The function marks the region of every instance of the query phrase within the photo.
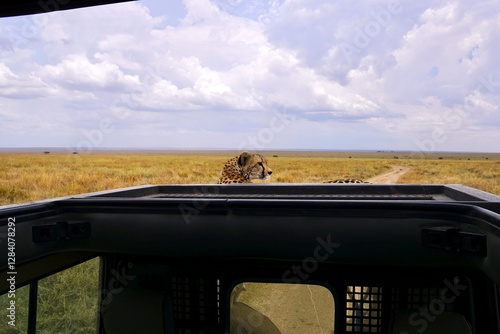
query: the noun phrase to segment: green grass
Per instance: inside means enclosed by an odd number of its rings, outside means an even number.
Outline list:
[[[11,334],[18,334],[27,332],[28,322],[28,309],[29,291],[29,287],[25,286],[15,290],[15,298],[9,298],[8,294],[0,295],[0,305],[2,320],[0,323],[0,333]],[[12,299],[15,303],[16,308],[15,311],[15,328],[7,323],[13,320],[7,317],[8,313],[7,309],[10,305]]]
[[[96,332],[97,319],[99,258],[96,258],[56,274],[40,280],[38,285],[37,312],[37,325],[36,332],[40,334],[87,334]],[[16,327],[8,325],[6,314],[0,324],[0,333],[13,334],[26,333],[28,328],[28,310],[29,286],[24,286],[16,291],[16,299],[9,299],[7,294],[0,296],[0,308],[5,311],[11,300],[16,300]]]
[[[99,266],[99,259],[96,258],[39,281],[38,296],[37,333],[44,334],[62,333],[73,334],[80,334],[95,333],[96,329],[97,321]]]

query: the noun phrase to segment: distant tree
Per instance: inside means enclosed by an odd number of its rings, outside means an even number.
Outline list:
[[[45,151],[42,153],[46,154],[50,154],[50,151]]]

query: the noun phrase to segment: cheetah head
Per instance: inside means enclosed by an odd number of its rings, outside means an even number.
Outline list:
[[[262,156],[258,154],[251,154],[247,152],[244,152],[240,154],[237,162],[245,178],[250,179],[248,180],[257,179],[266,180],[270,178],[272,171],[267,164],[267,160]]]

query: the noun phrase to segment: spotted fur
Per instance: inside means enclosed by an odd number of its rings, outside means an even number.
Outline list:
[[[338,179],[330,181],[323,182],[326,183],[365,183],[363,184],[370,183],[362,180],[350,178],[345,178],[347,179]]]
[[[238,156],[233,158],[226,162],[221,173],[221,175],[217,183],[220,184],[243,183],[252,183],[251,179],[260,179],[265,180],[269,178],[273,171],[268,167],[266,158],[258,154],[251,154],[247,152],[243,152]]]

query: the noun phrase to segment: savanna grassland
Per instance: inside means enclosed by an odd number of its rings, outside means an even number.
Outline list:
[[[48,154],[39,153],[0,153],[0,205],[12,204],[111,189],[148,184],[212,184],[216,183],[223,165],[228,159],[236,155],[236,152],[190,152],[186,153],[172,152],[96,152],[85,154],[52,153]],[[457,153],[429,154],[422,156],[390,152],[357,153],[341,152],[265,152],[269,164],[274,172],[270,182],[281,183],[318,183],[339,178],[353,178],[366,179],[390,171],[393,165],[409,167],[409,171],[399,179],[398,183],[426,183],[430,184],[453,183],[463,184],[500,195],[500,154]]]
[[[239,152],[213,152],[92,152],[77,154],[62,152],[52,152],[48,155],[41,152],[0,152],[0,206],[91,192],[148,184],[216,184],[223,164]],[[410,168],[397,182],[411,184],[462,184],[500,195],[500,154],[458,153],[436,153],[421,155],[396,152],[263,152],[273,173],[270,183],[318,183],[339,178],[352,178],[367,179],[391,171],[393,166],[402,166]],[[95,333],[97,313],[98,277],[99,260],[95,259],[39,281],[37,333]],[[17,291],[17,327],[7,326],[7,319],[2,312],[4,321],[0,322],[0,333],[25,333],[27,329],[27,286]],[[0,308],[6,310],[9,301],[5,295],[0,297]]]

